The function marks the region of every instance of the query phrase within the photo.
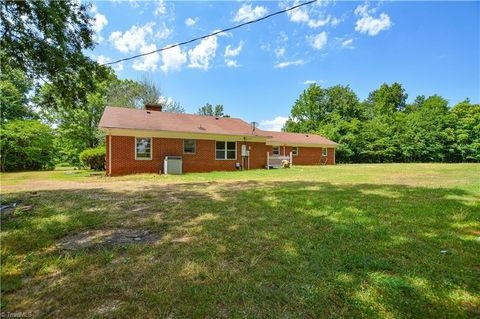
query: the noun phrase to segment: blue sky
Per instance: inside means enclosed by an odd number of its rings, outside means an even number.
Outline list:
[[[480,2],[442,2],[386,1],[380,2],[320,1],[315,4],[225,34],[114,66],[118,77],[139,80],[146,76],[158,84],[165,98],[177,101],[191,114],[206,103],[223,104],[227,114],[247,120],[260,122],[262,128],[278,130],[286,119],[295,100],[308,85],[313,82],[326,87],[338,84],[349,85],[362,99],[383,83],[400,82],[408,92],[410,101],[420,94],[429,95],[437,93],[448,99],[452,105],[468,97],[475,103],[480,102]],[[89,54],[101,63],[149,51],[228,27],[291,6],[301,2],[223,2],[106,1],[93,3],[91,13],[95,20],[97,47]]]

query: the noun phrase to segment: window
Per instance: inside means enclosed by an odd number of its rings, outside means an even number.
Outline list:
[[[278,146],[274,146],[272,149],[272,154],[275,155],[280,155],[280,147]]]
[[[186,154],[195,154],[196,152],[196,140],[184,140],[183,147],[183,153]]]
[[[292,154],[293,156],[297,156],[298,154],[298,147],[292,147]]]
[[[216,160],[227,160],[236,159],[236,142],[231,142],[217,141],[216,144]]]
[[[327,156],[327,148],[322,148],[322,156]]]
[[[135,158],[138,160],[150,160],[151,158],[151,138],[147,137],[140,137],[136,139]]]

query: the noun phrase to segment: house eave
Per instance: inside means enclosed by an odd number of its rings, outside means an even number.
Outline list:
[[[336,148],[340,145],[339,144],[313,143],[302,143],[294,142],[274,141],[268,141],[268,139],[267,138],[266,145],[273,146],[280,146],[301,147],[309,147],[316,148],[320,147],[325,148]]]
[[[218,140],[233,141],[237,141],[242,140],[254,142],[266,142],[269,137],[267,136],[263,136],[244,134],[224,134],[208,133],[196,132],[166,131],[154,130],[132,129],[109,127],[101,126],[99,129],[106,132],[110,135],[115,136],[123,136],[146,137],[172,138],[189,139]]]

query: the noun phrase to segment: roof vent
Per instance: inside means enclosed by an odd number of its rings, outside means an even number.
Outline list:
[[[145,104],[145,110],[150,111],[156,111],[161,112],[162,110],[162,105],[160,104]]]
[[[151,114],[151,112],[150,111],[146,111],[147,114]]]
[[[216,120],[219,120],[219,117],[215,117]]]
[[[309,135],[307,134],[304,136],[309,137]]]

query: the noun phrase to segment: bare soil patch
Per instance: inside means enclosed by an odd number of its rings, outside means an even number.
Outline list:
[[[67,236],[59,240],[57,244],[58,248],[66,250],[73,250],[93,248],[100,246],[111,245],[124,245],[129,244],[152,243],[157,242],[162,237],[159,235],[146,230],[130,229],[104,229],[102,230],[89,230],[76,234]]]

